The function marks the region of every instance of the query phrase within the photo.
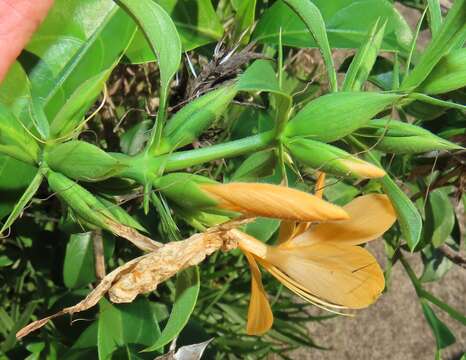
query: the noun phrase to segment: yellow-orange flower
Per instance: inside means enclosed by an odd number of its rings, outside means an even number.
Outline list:
[[[396,219],[396,214],[387,196],[379,194],[370,194],[357,198],[342,208],[350,218],[342,221],[323,222],[312,225],[308,222],[290,221],[283,221],[280,230],[278,245],[270,246],[238,230],[239,246],[247,258],[252,273],[251,298],[248,313],[247,333],[253,335],[260,335],[269,330],[273,322],[273,315],[262,282],[258,263],[289,289],[307,301],[325,309],[356,309],[366,307],[374,302],[384,289],[384,278],[382,270],[374,257],[366,249],[357,246],[377,238],[390,228]],[[317,187],[322,188],[323,177]],[[317,191],[317,197],[322,196],[322,191]]]

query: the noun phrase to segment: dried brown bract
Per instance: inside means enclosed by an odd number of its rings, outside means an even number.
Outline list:
[[[53,318],[66,314],[71,314],[87,310],[97,304],[100,299],[108,292],[111,301],[115,303],[125,303],[132,302],[137,295],[155,290],[159,284],[167,280],[179,272],[191,266],[199,264],[209,255],[218,250],[228,251],[238,247],[238,237],[234,229],[238,226],[253,220],[254,219],[244,219],[229,222],[212,228],[203,233],[196,234],[185,240],[167,243],[150,253],[134,259],[114,270],[102,279],[98,286],[83,300],[76,305],[66,308],[55,314],[31,323],[19,331],[15,336],[19,339],[40,328]]]

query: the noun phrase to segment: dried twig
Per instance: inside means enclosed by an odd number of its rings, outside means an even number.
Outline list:
[[[92,235],[95,264],[95,272],[97,280],[101,280],[106,276],[105,263],[103,244],[102,233],[100,229],[94,231]]]
[[[465,269],[466,269],[466,259],[463,255],[458,252],[453,251],[448,245],[442,245],[437,249],[441,252],[451,261],[456,264]]]

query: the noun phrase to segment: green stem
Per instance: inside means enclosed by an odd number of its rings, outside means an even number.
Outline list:
[[[427,300],[441,309],[447,313],[452,317],[466,326],[466,317],[458,311],[442,301],[429,292],[425,290],[409,264],[401,254],[400,260],[408,275],[415,289],[416,293],[419,298]]]
[[[145,151],[141,155],[133,157],[126,156],[122,154],[111,154],[128,166],[118,176],[132,179],[142,184],[146,184],[148,176],[158,176],[165,172],[176,171],[211,161],[225,158],[229,158],[250,153],[264,149],[272,145],[275,137],[274,131],[269,131],[260,134],[233,141],[204,148],[179,152],[158,156],[151,156]]]
[[[165,155],[165,171],[175,171],[187,168],[188,167],[201,164],[207,162],[224,158],[229,158],[261,150],[270,146],[274,138],[274,131],[269,131],[256,135],[233,141],[204,148],[186,151],[178,152],[169,155]]]

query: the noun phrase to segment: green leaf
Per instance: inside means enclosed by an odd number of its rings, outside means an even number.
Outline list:
[[[379,18],[369,33],[366,40],[358,51],[353,59],[347,72],[342,87],[342,91],[360,91],[368,77],[377,58],[377,56],[380,50],[387,22],[380,24]]]
[[[180,37],[183,51],[189,51],[210,43],[220,40],[223,34],[223,28],[217,16],[210,0],[157,0],[156,2],[169,14],[176,26]],[[146,39],[143,32],[139,28],[126,54],[132,63],[142,63],[155,61],[156,57]]]
[[[138,123],[128,130],[121,136],[120,141],[120,146],[123,152],[128,155],[132,156],[137,154],[143,149],[145,144],[149,137],[148,132],[151,128],[153,122],[149,120],[145,120]]]
[[[314,0],[313,3],[319,8],[325,23],[331,48],[359,48],[366,39],[367,29],[372,27],[375,21],[379,18],[387,20],[386,36],[382,45],[382,50],[397,50],[407,54],[413,36],[409,26],[390,1],[382,0]],[[281,27],[283,34],[283,44],[299,48],[313,47],[317,45],[309,41],[308,31],[303,21],[281,1],[277,1],[274,5],[265,11],[257,25],[252,39],[260,42],[278,44],[278,36]],[[301,1],[304,3],[309,1]]]
[[[99,359],[102,360],[112,358],[111,355],[120,348],[127,348],[131,344],[140,345],[139,350],[146,346],[154,343],[160,336],[160,332],[156,316],[148,300],[140,297],[131,303],[125,304],[113,305],[104,298],[99,302],[100,312],[98,323],[97,339]]]
[[[424,232],[425,241],[431,244],[435,247],[441,246],[448,238],[453,229],[455,222],[455,214],[453,206],[449,197],[449,189],[445,188],[441,188],[430,192],[425,212],[426,212],[426,218]]]
[[[422,218],[415,206],[407,196],[388,175],[379,180],[385,192],[389,197],[397,213],[397,219],[399,223],[403,237],[406,241],[410,249],[414,250],[421,238],[422,224]]]
[[[154,344],[144,350],[144,352],[148,352],[157,350],[172,341],[180,333],[187,323],[195,306],[198,296],[200,287],[199,272],[198,267],[192,267],[185,270],[177,275],[176,290],[175,301],[168,321],[160,336]]]
[[[71,289],[84,286],[92,282],[96,279],[95,274],[95,267],[93,245],[92,232],[85,232],[87,233],[73,234],[71,235],[66,248],[63,269],[63,278],[65,286]]]
[[[93,242],[96,236],[100,236],[103,243],[104,258],[109,259],[114,251],[115,243],[115,239],[112,235],[104,234],[102,235],[91,232],[82,233],[72,234],[69,239],[66,249],[63,267],[63,278],[65,286],[70,289],[80,288],[89,284],[96,280],[95,267],[95,258]]]
[[[10,156],[0,155],[0,220],[10,212],[34,177],[37,171],[35,167],[15,159]],[[4,80],[0,85],[0,103],[7,107],[9,112],[13,114],[16,119],[21,119],[26,126],[30,125],[27,121],[28,117],[23,115],[27,114],[28,103],[30,99],[30,95],[27,76],[20,64],[16,61],[11,67]],[[25,152],[23,152],[23,156],[19,153],[19,157],[24,157]],[[14,151],[17,155],[19,151]]]
[[[255,181],[261,177],[268,176],[272,174],[275,166],[276,156],[272,150],[264,150],[252,154],[245,160],[241,164],[236,170],[232,176],[232,181]]]
[[[466,48],[455,50],[444,56],[433,69],[425,80],[420,85],[417,90],[417,91],[428,94],[439,94],[449,92],[466,86]]]
[[[13,264],[13,261],[6,256],[5,255],[1,255],[0,258],[0,267],[5,267],[10,265]],[[0,316],[1,318],[1,314]]]
[[[235,17],[235,38],[238,39],[242,34],[243,36],[242,43],[249,43],[250,35],[252,31],[254,26],[256,7],[256,0],[250,0],[246,1],[242,0],[232,0],[232,4],[236,12]],[[245,36],[243,34],[246,32]]]
[[[273,97],[273,105],[276,127],[276,134],[279,135],[283,130],[283,128],[287,123],[292,103],[292,98],[281,90],[277,77],[270,61],[262,60],[257,60],[242,74],[237,84],[237,89],[240,91],[257,92],[269,92]]]
[[[264,242],[269,241],[273,235],[278,229],[280,225],[280,221],[275,219],[267,218],[263,218],[259,217],[254,221],[246,225],[244,231],[250,235]]]
[[[442,252],[436,249],[431,246],[428,246],[422,250],[422,260],[424,264],[424,269],[422,274],[419,280],[422,282],[432,282],[440,280],[454,265]]]
[[[0,103],[0,151],[5,152],[9,149],[11,152],[11,156],[15,157],[19,160],[33,164],[37,162],[40,150],[37,142],[27,129],[27,124],[22,123],[8,108]]]
[[[37,172],[37,169],[25,163],[16,160],[10,157],[0,155],[0,218],[1,218],[10,213],[15,205],[31,182]]]
[[[12,211],[6,221],[3,225],[0,230],[0,235],[13,224],[15,220],[19,217],[26,206],[35,194],[39,188],[41,184],[44,177],[41,169],[39,169],[24,193],[19,200],[15,205]]]
[[[69,128],[73,128],[79,124],[84,114],[95,101],[95,97],[103,87],[106,77],[118,62],[131,40],[136,28],[134,21],[111,0],[71,0],[55,2],[54,6],[44,22],[28,44],[27,50],[41,59],[29,69],[33,96],[39,97],[44,105],[45,114],[51,123],[55,137],[61,133],[58,124],[53,125],[53,120],[64,106],[76,109],[76,113],[72,119],[60,119],[59,122],[70,121]],[[88,96],[84,96],[81,92],[85,92]],[[79,99],[79,104],[75,102]]]
[[[170,82],[178,70],[181,60],[181,41],[174,23],[168,14],[162,7],[151,0],[140,0],[136,2],[131,0],[119,0],[119,2],[136,20],[138,24],[143,31],[152,49],[158,60],[160,75],[160,103],[155,126],[151,136],[149,146],[150,152],[158,149],[160,143],[163,127],[165,123],[167,100]]]
[[[15,345],[17,341],[16,337],[16,333],[28,323],[33,313],[37,306],[37,301],[32,301],[26,304],[23,308],[23,310],[20,315],[16,322],[15,322],[8,335],[5,339],[0,345],[0,350],[4,353],[12,349]]]
[[[326,68],[331,91],[336,92],[338,89],[336,73],[333,61],[332,54],[327,35],[325,22],[318,7],[310,1],[294,0],[284,0],[284,2],[292,8],[305,23],[314,40],[317,44],[321,52]]]
[[[432,36],[438,35],[437,34],[441,28],[442,22],[442,18],[440,1],[438,0],[427,0],[428,6],[428,18],[431,32]]]
[[[456,338],[455,337],[447,326],[437,317],[432,309],[425,300],[421,300],[421,304],[424,315],[427,321],[431,328],[436,340],[437,349],[442,349],[456,342]]]
[[[465,0],[457,0],[454,3],[441,27],[428,46],[422,53],[414,69],[404,79],[400,88],[406,91],[411,91],[424,81],[441,58],[457,47],[464,43],[466,32],[466,23],[464,20],[466,17],[466,11]]]
[[[56,138],[69,137],[73,137],[75,132],[79,133],[87,120],[83,118],[87,112],[89,107],[95,100],[101,91],[112,70],[112,67],[84,81],[71,93],[67,101],[57,113],[53,119],[50,128],[51,135]]]
[[[263,60],[255,60],[239,78],[237,85],[238,91],[260,92],[281,93],[286,96],[281,90],[273,67],[271,61]]]

